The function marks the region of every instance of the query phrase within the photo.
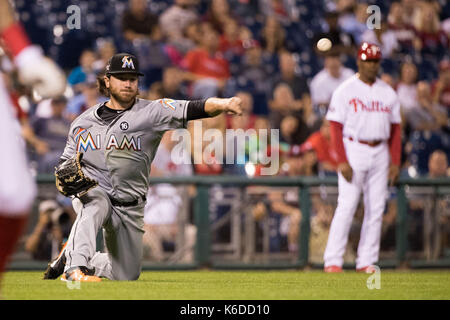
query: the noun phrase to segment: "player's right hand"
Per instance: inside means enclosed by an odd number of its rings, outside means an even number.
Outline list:
[[[242,115],[243,110],[242,109],[242,102],[241,98],[237,97],[234,97],[227,99],[226,107],[226,111],[228,114],[237,115]]]
[[[20,63],[17,64],[19,71],[19,80],[25,85],[32,86],[42,98],[51,98],[59,96],[64,93],[66,86],[66,78],[62,70],[51,60],[43,55],[31,45],[22,51],[19,55]]]
[[[348,162],[343,162],[345,163],[340,163],[338,166],[338,170],[346,180],[350,183],[351,183],[353,175],[353,171],[351,167]]]

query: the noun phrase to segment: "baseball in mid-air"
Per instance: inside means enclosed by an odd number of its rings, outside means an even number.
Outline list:
[[[322,38],[317,42],[317,46],[318,50],[323,52],[327,51],[331,49],[332,45],[331,41],[327,38]]]

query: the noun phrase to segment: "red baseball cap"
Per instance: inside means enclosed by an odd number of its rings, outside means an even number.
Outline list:
[[[376,60],[380,60],[382,56],[381,52],[381,48],[377,45],[372,43],[363,42],[359,48],[358,51],[358,59],[362,60],[363,61]]]

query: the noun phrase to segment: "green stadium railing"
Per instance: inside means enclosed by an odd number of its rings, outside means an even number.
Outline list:
[[[337,178],[331,177],[326,178],[298,176],[294,177],[261,177],[251,178],[243,176],[188,176],[184,177],[157,177],[149,179],[151,184],[168,183],[178,185],[196,185],[197,193],[194,202],[194,219],[198,230],[197,235],[195,253],[195,264],[183,266],[168,265],[147,266],[151,269],[215,268],[222,269],[235,268],[239,269],[278,268],[303,268],[308,265],[309,249],[311,199],[310,198],[310,188],[318,186],[337,186]],[[244,187],[253,185],[279,187],[299,187],[300,209],[303,215],[300,223],[298,260],[294,263],[264,265],[258,264],[223,264],[211,262],[211,240],[209,228],[209,192],[210,187],[218,184],[223,185]],[[397,202],[398,208],[396,224],[396,260],[393,264],[394,267],[403,267],[407,261],[408,239],[407,199],[406,188],[416,186],[423,186],[432,187],[435,195],[450,195],[450,178],[439,178],[435,179],[421,178],[402,178],[397,181]],[[450,261],[425,262],[421,261],[411,261],[408,266],[413,267],[450,267]],[[38,175],[37,180],[38,184],[54,183],[54,177],[50,175]]]

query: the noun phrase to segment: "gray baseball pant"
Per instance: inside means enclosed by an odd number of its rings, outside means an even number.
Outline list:
[[[90,268],[95,268],[95,275],[113,280],[136,280],[140,277],[143,246],[144,223],[143,219],[145,202],[140,202],[137,206],[127,207],[113,206],[106,192],[97,186],[81,199],[75,198],[72,202],[77,217],[71,230],[65,252],[66,260],[65,272],[70,268],[84,266]],[[98,232],[102,226],[107,253],[96,252],[96,240]]]

